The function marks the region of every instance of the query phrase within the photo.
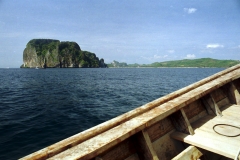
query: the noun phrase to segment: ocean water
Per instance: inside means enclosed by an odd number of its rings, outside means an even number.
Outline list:
[[[151,101],[161,97],[222,70],[224,68],[111,68],[105,69],[101,68],[79,69],[66,69],[0,69],[0,160],[17,159],[22,157],[68,137],[101,123]]]

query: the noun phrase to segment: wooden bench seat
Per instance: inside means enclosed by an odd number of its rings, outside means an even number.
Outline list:
[[[201,148],[224,156],[230,158],[234,159],[238,153],[240,148],[240,136],[233,137],[229,137],[225,136],[219,134],[214,131],[213,127],[218,124],[226,124],[233,125],[237,127],[240,127],[240,118],[239,113],[240,109],[240,105],[231,105],[223,110],[222,113],[223,116],[215,116],[209,115],[193,123],[192,126],[194,130],[195,135],[190,135],[179,132],[176,132],[171,135],[172,138],[182,141],[187,143]],[[216,131],[221,133],[222,134],[232,136],[230,135],[235,135],[240,134],[240,129],[225,125],[220,125],[222,126],[216,126],[215,129]],[[240,158],[239,154],[238,157]]]

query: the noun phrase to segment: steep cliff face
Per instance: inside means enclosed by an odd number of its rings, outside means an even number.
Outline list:
[[[52,67],[57,67],[59,66],[58,57],[58,53],[60,41],[56,40],[46,39],[34,39],[30,41],[29,41],[24,50],[23,55],[23,67],[28,68],[33,68],[37,67],[41,68]]]
[[[78,44],[74,42],[61,42],[59,46],[59,58],[60,68],[72,67],[76,67],[74,68],[82,67],[78,64],[80,63],[80,58],[81,50]]]
[[[73,68],[86,67],[92,67],[96,68],[100,67],[104,68],[108,66],[105,64],[103,59],[99,60],[99,58],[93,53],[86,51],[81,51],[81,49],[79,45],[75,42],[60,42],[59,40],[45,39],[34,39],[30,41],[29,41],[24,50],[23,55],[23,63],[22,68],[33,68],[37,67],[42,68],[53,68],[57,67],[62,68],[75,67]]]
[[[36,51],[35,47],[33,47],[29,45],[30,46],[28,46],[24,49],[23,56],[24,67],[28,67],[32,68],[30,67],[35,67],[39,65],[38,60],[37,52]]]

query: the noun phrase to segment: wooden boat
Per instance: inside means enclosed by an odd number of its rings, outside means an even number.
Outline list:
[[[240,64],[213,75],[170,94],[155,100],[131,111],[75,135],[22,158],[22,160],[37,159],[69,159],[92,160],[134,160],[183,159],[235,159],[240,158],[239,152],[240,146],[240,89]]]

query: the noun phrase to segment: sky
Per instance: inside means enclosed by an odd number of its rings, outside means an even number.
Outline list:
[[[174,60],[187,59],[207,58],[240,60],[240,0],[138,0],[123,0],[119,1],[115,0],[0,0],[0,68],[10,67],[18,69],[23,62],[23,52],[28,42],[32,39],[56,39],[62,41],[73,41],[77,42],[82,50],[89,51],[104,59],[105,63],[110,63],[114,60],[131,64],[135,63],[144,64]]]

